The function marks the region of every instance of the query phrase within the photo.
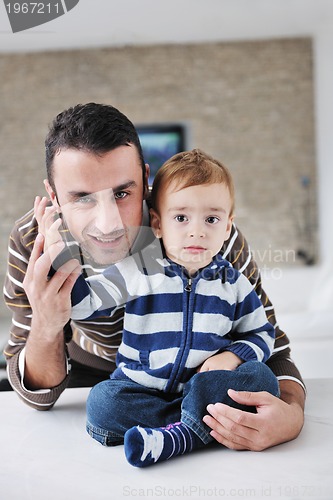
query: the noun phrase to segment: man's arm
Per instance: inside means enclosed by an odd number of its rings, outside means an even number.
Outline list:
[[[215,439],[226,446],[235,449],[242,449],[261,450],[280,443],[296,438],[302,429],[304,418],[305,391],[302,378],[297,368],[290,358],[290,350],[288,337],[278,327],[273,306],[262,288],[260,273],[258,267],[251,254],[250,249],[245,239],[238,229],[234,227],[229,239],[225,244],[222,250],[223,256],[231,262],[233,266],[245,275],[253,285],[264,306],[268,321],[274,326],[276,335],[273,353],[267,363],[279,380],[280,388],[280,399],[265,392],[259,393],[232,393],[232,399],[241,403],[257,407],[257,414],[252,414],[220,404],[210,405],[208,409],[209,415],[204,416],[204,421],[212,430],[212,434]]]
[[[47,256],[40,260],[43,242],[39,241],[34,248],[38,229],[32,211],[17,222],[10,236],[9,245],[8,270],[5,282],[5,300],[12,313],[12,326],[9,340],[4,352],[7,360],[7,369],[9,381],[14,389],[25,402],[34,408],[43,410],[51,408],[67,385],[68,381],[66,366],[64,327],[68,323],[69,316],[61,305],[61,320],[59,314],[59,296],[56,305],[51,293],[47,294],[48,303],[42,298],[43,302],[39,304],[39,299],[51,283],[47,278],[49,263]],[[29,299],[24,287],[24,279],[27,284],[27,273],[29,277]],[[35,252],[34,257],[34,263],[30,263],[33,247]],[[44,389],[38,391],[34,389]]]
[[[263,305],[268,321],[272,324],[275,329],[275,339],[273,352],[267,363],[279,380],[290,380],[300,384],[304,389],[304,384],[300,373],[296,366],[290,358],[290,345],[288,337],[280,328],[277,322],[273,305],[264,290],[262,286],[260,271],[253,257],[249,246],[245,238],[237,227],[234,225],[229,239],[226,241],[221,251],[222,255],[239,271],[246,276],[252,285]]]

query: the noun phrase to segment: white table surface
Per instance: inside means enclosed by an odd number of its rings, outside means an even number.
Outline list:
[[[308,391],[305,426],[300,436],[295,440],[261,452],[239,452],[217,447],[197,452],[143,469],[134,468],[127,463],[122,446],[107,448],[102,446],[89,437],[85,430],[85,402],[89,389],[67,389],[51,412],[39,412],[28,407],[12,392],[0,393],[0,500],[51,500],[56,499],[91,500],[169,498],[196,499],[215,498],[318,499],[333,500],[333,379],[307,380]]]

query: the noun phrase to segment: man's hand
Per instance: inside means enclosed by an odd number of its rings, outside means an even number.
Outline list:
[[[44,238],[40,233],[36,239],[28,265],[23,283],[24,288],[32,309],[32,317],[31,330],[27,342],[25,352],[25,385],[31,389],[48,388],[53,387],[62,382],[66,375],[63,327],[69,321],[71,312],[71,290],[81,269],[78,261],[73,259],[67,262],[60,267],[50,280],[48,275],[52,259],[49,254],[49,250],[43,253],[44,245]]]
[[[63,264],[51,279],[47,278],[51,264],[51,260],[48,252],[41,253],[44,246],[44,236],[38,235],[33,248],[23,283],[23,286],[29,300],[33,313],[33,322],[48,327],[44,333],[46,338],[49,332],[62,330],[63,326],[70,320],[71,306],[70,293],[80,271],[80,265],[78,261],[73,259]]]
[[[239,392],[229,389],[228,394],[233,400],[241,404],[256,407],[257,413],[255,414],[240,410],[221,403],[212,404],[207,407],[209,414],[204,416],[203,421],[212,429],[211,436],[223,445],[231,449],[259,451],[296,438],[301,431],[304,421],[303,407],[304,401],[304,392],[301,386],[295,382],[287,380],[280,382],[281,397],[280,399],[266,392]]]
[[[34,215],[38,223],[38,231],[44,238],[44,252],[48,251],[52,260],[54,260],[64,246],[59,230],[62,222],[60,218],[54,219],[58,209],[52,205],[53,206],[48,206],[49,200],[47,197],[36,196],[34,204]]]

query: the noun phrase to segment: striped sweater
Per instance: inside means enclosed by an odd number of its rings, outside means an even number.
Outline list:
[[[102,275],[85,279],[81,276],[76,282],[72,292],[72,319],[91,319],[112,314],[114,309],[126,303],[125,308],[123,338],[117,354],[117,370],[113,373],[114,378],[128,378],[142,385],[168,392],[179,392],[204,361],[215,354],[224,351],[231,351],[244,361],[266,361],[272,352],[274,341],[274,328],[267,320],[263,306],[248,280],[219,255],[214,258],[210,265],[200,271],[195,277],[189,278],[183,268],[168,259],[155,258],[160,243],[155,242],[138,254],[109,267]]]
[[[7,343],[4,349],[7,365],[8,378],[13,388],[25,403],[38,410],[47,410],[52,408],[68,384],[70,376],[70,364],[68,374],[60,385],[41,391],[30,391],[25,388],[21,375],[20,364],[26,343],[30,333],[32,313],[31,307],[23,287],[23,282],[34,242],[38,232],[38,226],[31,210],[17,220],[9,236],[7,272],[4,285],[4,299],[12,315],[12,322]],[[69,358],[90,368],[105,371],[106,376],[115,369],[115,358],[122,336],[124,307],[116,308],[112,316],[83,321],[72,320],[64,330],[65,347]],[[268,359],[267,364],[279,379],[286,379],[298,382],[303,385],[302,379],[298,369],[290,358],[290,345],[288,337],[280,328],[275,316],[274,308],[262,286],[260,273],[256,263],[252,256],[250,248],[239,228],[234,225],[230,237],[224,244],[221,250],[221,255],[226,259],[247,278],[254,288],[264,307],[268,321],[275,327],[275,342],[272,356]],[[98,268],[86,258],[85,272],[87,276],[102,272],[103,268]]]

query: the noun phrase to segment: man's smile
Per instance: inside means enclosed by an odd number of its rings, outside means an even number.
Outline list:
[[[93,244],[101,248],[107,249],[111,249],[118,246],[123,239],[125,237],[126,233],[125,231],[121,231],[110,235],[88,235],[89,240],[93,242]]]

